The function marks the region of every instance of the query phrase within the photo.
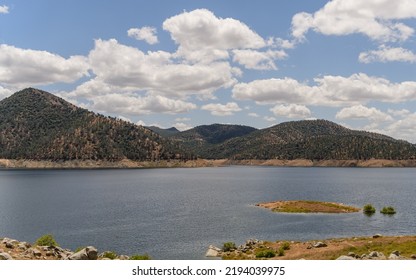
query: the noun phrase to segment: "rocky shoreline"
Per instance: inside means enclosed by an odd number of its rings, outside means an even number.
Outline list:
[[[245,260],[268,259],[293,260],[416,260],[416,236],[383,236],[380,234],[375,234],[375,236],[332,239],[317,241],[298,242],[294,241],[279,241],[273,242],[254,239],[250,239],[240,246],[236,246],[231,241],[221,248],[210,245],[206,253],[206,257],[219,258],[227,260]]]
[[[275,159],[269,160],[232,160],[224,159],[212,160],[202,159],[182,161],[181,160],[145,161],[135,161],[126,159],[119,161],[107,161],[101,160],[97,161],[91,160],[50,161],[44,160],[40,161],[24,159],[15,160],[11,159],[0,159],[0,168],[13,169],[119,169],[152,168],[184,168],[207,167],[220,167],[237,165],[246,166],[266,166],[289,167],[359,167],[370,168],[393,167],[416,167],[416,160],[387,160],[381,159],[359,160],[323,160],[315,161],[303,159],[289,160],[279,160]]]
[[[8,238],[0,238],[0,260],[112,260],[110,259],[119,260],[128,260],[132,257],[125,255],[118,255],[113,252],[107,251],[99,253],[99,252],[94,246],[88,246],[75,252],[68,249],[64,249],[58,246],[43,246],[33,245],[27,242],[23,242]],[[111,255],[111,258],[107,257]]]

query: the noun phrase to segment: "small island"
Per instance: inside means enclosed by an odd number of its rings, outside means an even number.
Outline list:
[[[260,203],[256,204],[256,206],[272,210],[273,212],[296,213],[351,213],[358,212],[362,209],[351,206],[345,205],[341,203],[330,202],[312,201],[307,201],[297,200],[295,201],[279,201]]]

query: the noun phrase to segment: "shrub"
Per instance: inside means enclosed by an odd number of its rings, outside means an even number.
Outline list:
[[[366,214],[370,214],[370,215],[375,213],[376,211],[376,210],[373,205],[369,204],[368,204],[364,206],[363,211]]]
[[[278,256],[284,256],[285,254],[285,249],[284,251],[283,247],[280,247],[278,252]]]
[[[223,251],[226,252],[231,251],[237,249],[237,248],[234,242],[227,242],[223,244]]]
[[[257,252],[256,254],[256,258],[271,258],[276,256],[276,255],[275,251],[268,249],[270,250],[265,250]]]
[[[394,208],[390,206],[386,207],[383,207],[381,211],[379,212],[383,214],[392,215],[396,213],[396,212]]]
[[[42,236],[38,239],[36,240],[35,245],[42,246],[53,246],[58,247],[59,245],[55,240],[53,236],[49,234]]]
[[[149,255],[145,254],[146,255],[134,255],[129,258],[131,260],[149,260],[151,259]]]
[[[105,258],[107,258],[113,260],[117,258],[117,254],[115,252],[109,251],[105,251],[107,252],[104,252],[102,257]]]
[[[282,248],[284,249],[282,250],[289,250],[290,248],[290,243],[288,242],[284,242],[281,247]]]

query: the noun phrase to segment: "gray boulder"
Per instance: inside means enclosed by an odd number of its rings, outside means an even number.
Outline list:
[[[318,248],[327,247],[327,244],[323,242],[318,242],[313,245],[314,248]]]
[[[0,253],[0,260],[13,260],[13,258],[7,253]]]
[[[335,260],[356,260],[356,258],[354,257],[342,255],[342,256],[339,257]]]
[[[73,254],[68,257],[71,260],[97,260],[98,256],[98,252],[97,249],[92,246],[87,246],[89,247],[84,248],[78,252],[77,252]]]
[[[222,252],[222,250],[212,245],[210,245],[205,255],[207,257],[219,257],[221,252]]]

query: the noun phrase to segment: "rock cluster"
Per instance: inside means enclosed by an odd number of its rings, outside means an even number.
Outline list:
[[[56,246],[40,246],[32,245],[27,242],[22,242],[8,238],[0,238],[0,260],[98,260],[96,259],[104,260],[110,258],[106,258],[106,252],[99,254],[97,249],[92,246],[86,247],[76,252]],[[127,260],[131,257],[123,255],[119,256],[111,252],[116,260]]]
[[[399,251],[394,251],[390,254],[388,258],[382,253],[377,251],[373,251],[368,254],[358,255],[352,252],[348,253],[348,255],[343,255],[336,259],[339,260],[408,260],[408,258],[401,256]],[[413,259],[413,258],[414,257],[410,258]]]
[[[210,245],[207,251],[205,256],[208,257],[222,257],[223,255],[227,255],[233,253],[238,255],[241,254],[245,254],[249,256],[249,255],[254,254],[254,250],[257,248],[262,248],[271,249],[265,246],[264,245],[264,241],[259,240],[255,239],[249,239],[243,244],[234,249],[230,249],[230,251],[226,252],[225,252],[221,249],[213,245]]]

